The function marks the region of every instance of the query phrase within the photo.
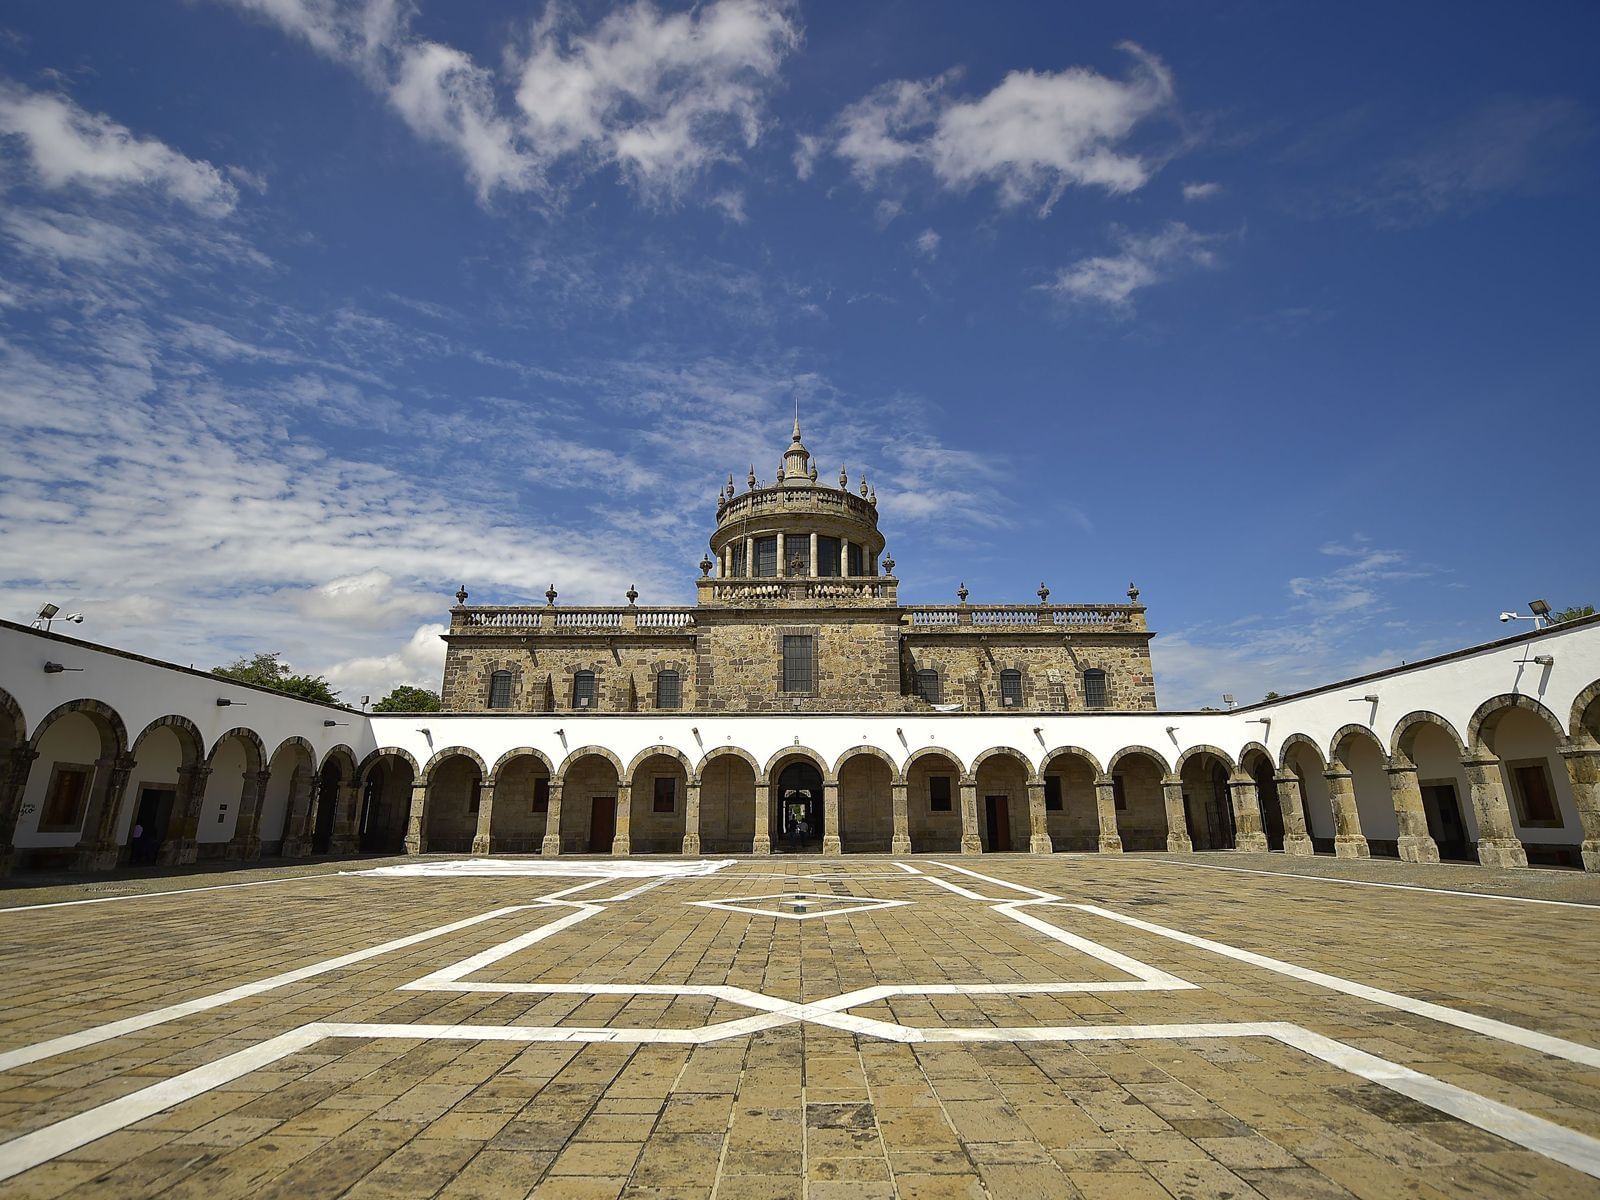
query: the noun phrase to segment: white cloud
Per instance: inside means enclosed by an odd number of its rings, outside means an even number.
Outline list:
[[[946,188],[963,191],[984,183],[995,185],[1005,206],[1037,201],[1045,214],[1069,186],[1097,187],[1114,194],[1137,190],[1152,175],[1153,163],[1121,145],[1142,121],[1171,108],[1175,96],[1170,72],[1158,59],[1131,43],[1123,44],[1135,61],[1126,80],[1111,79],[1085,67],[1050,73],[1013,71],[987,94],[971,99],[950,96],[955,72],[927,80],[889,82],[843,111],[838,120],[834,152],[847,161],[862,186],[873,187],[899,168],[922,165]]]
[[[941,236],[934,230],[930,228],[925,230],[914,239],[913,245],[917,252],[930,259],[936,257],[941,243]]]
[[[455,148],[465,161],[469,175],[482,199],[500,188],[524,192],[542,178],[537,159],[522,148],[512,122],[496,112],[493,77],[459,50],[427,40],[398,47],[397,63],[386,93],[398,112],[419,135]]]
[[[816,135],[799,134],[796,138],[796,146],[792,159],[797,177],[801,180],[809,179],[814,171],[816,162],[826,147],[825,139]]]
[[[189,158],[156,139],[142,138],[104,114],[90,113],[63,95],[30,91],[0,82],[0,133],[17,139],[25,151],[31,175],[47,189],[80,187],[100,194],[133,187],[154,190],[207,216],[223,216],[234,210],[238,192],[211,163]]]
[[[736,190],[727,190],[715,194],[711,199],[712,206],[720,210],[728,220],[736,224],[745,224],[748,219],[745,207],[745,197],[743,192]]]
[[[440,688],[447,647],[440,636],[447,630],[443,624],[425,624],[418,627],[407,642],[397,651],[390,654],[350,658],[330,665],[321,671],[346,702],[355,705],[364,695],[376,702],[395,688],[404,685],[416,686],[437,692]]]
[[[1213,198],[1222,192],[1222,185],[1215,182],[1187,182],[1182,185],[1183,199],[1187,202],[1199,201]]]
[[[1217,261],[1211,247],[1218,235],[1199,234],[1181,222],[1171,222],[1155,234],[1140,235],[1120,230],[1115,234],[1121,250],[1116,254],[1085,258],[1061,270],[1047,289],[1066,301],[1096,303],[1121,312],[1131,311],[1133,294],[1171,276],[1176,271],[1189,266],[1210,267]]]

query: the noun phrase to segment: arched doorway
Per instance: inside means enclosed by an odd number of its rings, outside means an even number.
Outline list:
[[[702,853],[752,853],[755,833],[755,802],[758,765],[742,751],[727,747],[713,750],[700,768],[701,785],[699,834]]]
[[[679,756],[674,753],[655,752],[635,763],[630,771],[630,853],[681,854],[686,822],[688,772]]]
[[[1098,849],[1100,835],[1095,780],[1100,774],[1099,765],[1084,752],[1074,749],[1054,750],[1043,766],[1045,823],[1054,851],[1092,852]]]
[[[429,781],[425,806],[424,826],[427,849],[431,852],[471,853],[481,802],[483,775],[478,761],[467,754],[442,752],[448,755],[433,762],[428,769]]]
[[[842,852],[890,852],[893,838],[893,791],[894,773],[889,763],[874,752],[860,750],[845,756],[837,770],[839,785],[839,834]]]
[[[819,769],[808,760],[794,760],[779,772],[774,797],[777,819],[774,825],[773,852],[820,852],[825,834],[823,777]]]
[[[488,852],[521,853],[537,853],[541,851],[547,825],[551,794],[550,764],[542,756],[530,749],[503,757],[493,773],[494,796]]]
[[[1179,774],[1190,835],[1194,850],[1231,849],[1235,848],[1235,825],[1228,782],[1232,764],[1212,750],[1189,751],[1179,763]]]
[[[913,753],[903,770],[907,779],[909,835],[913,852],[960,852],[962,840],[960,786],[963,770],[955,756],[945,751],[926,748]]]
[[[1274,767],[1266,752],[1258,747],[1245,750],[1241,757],[1241,767],[1256,785],[1261,824],[1270,851],[1283,851],[1285,842],[1285,830],[1283,814],[1279,798]]]
[[[1031,817],[1026,784],[1031,770],[1021,758],[1008,751],[995,751],[979,757],[975,771],[977,798],[978,836],[984,852],[1028,851],[1031,840]]]
[[[345,780],[343,765],[337,756],[330,756],[319,774],[320,782],[315,823],[312,842],[312,853],[317,854],[330,853],[333,847],[334,832],[341,791]]]
[[[357,846],[362,853],[403,853],[414,774],[412,764],[400,755],[384,754],[369,766],[361,790],[357,824]]]
[[[622,771],[614,756],[600,748],[591,746],[575,751],[560,772],[563,784],[559,831],[562,853],[612,854],[617,847],[618,822],[617,809]]]

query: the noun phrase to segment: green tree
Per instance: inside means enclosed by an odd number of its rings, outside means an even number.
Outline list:
[[[241,657],[227,666],[213,668],[211,673],[216,676],[272,689],[307,699],[326,702],[337,702],[338,694],[323,676],[293,673],[288,665],[281,661],[281,652],[259,652],[248,658]]]
[[[1263,702],[1269,702],[1281,698],[1279,693],[1275,691],[1270,691],[1263,697]]]
[[[1580,606],[1571,606],[1563,610],[1551,614],[1548,619],[1549,624],[1556,624],[1594,615],[1595,611],[1594,605],[1584,605]]]
[[[402,685],[395,688],[372,706],[372,712],[438,712],[441,708],[441,698],[437,693],[424,688],[408,685]]]

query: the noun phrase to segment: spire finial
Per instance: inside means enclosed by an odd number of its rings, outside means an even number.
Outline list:
[[[792,441],[798,444],[801,440],[801,433],[798,406],[798,390],[793,390],[794,416],[794,421]]]

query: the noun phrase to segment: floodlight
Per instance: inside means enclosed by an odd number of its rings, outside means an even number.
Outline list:
[[[52,603],[45,603],[38,612],[38,619],[45,620],[53,619],[59,613],[59,607]]]
[[[1549,615],[1551,610],[1549,604],[1544,599],[1536,599],[1529,602],[1530,613],[1541,618]]]

